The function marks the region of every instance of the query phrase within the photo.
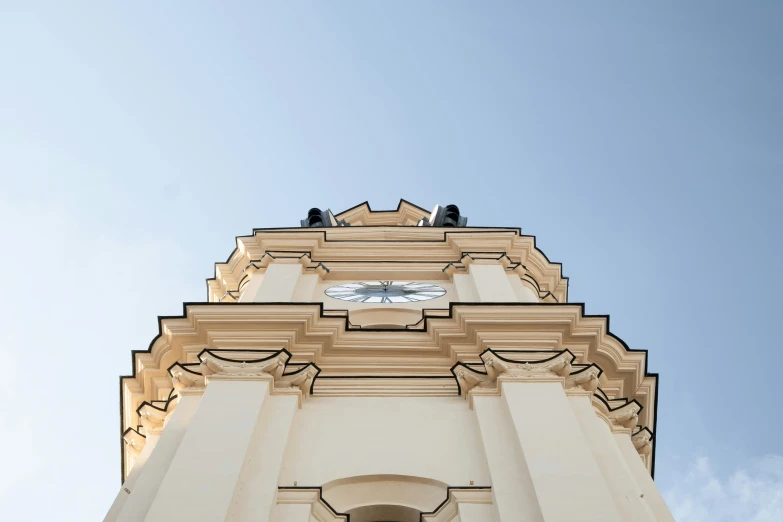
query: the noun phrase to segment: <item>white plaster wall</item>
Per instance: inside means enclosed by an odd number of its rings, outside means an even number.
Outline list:
[[[295,480],[299,486],[319,486],[336,479],[355,476],[388,474],[431,478],[453,486],[480,485],[490,485],[490,478],[475,416],[462,397],[362,397],[326,398],[310,397],[296,414],[287,446],[280,477],[280,486],[292,486]]]
[[[458,505],[459,515],[451,522],[496,522],[497,520],[496,514],[493,508],[493,505],[487,504],[472,504],[462,503]]]
[[[311,514],[311,504],[278,504],[274,507],[270,518],[270,522],[318,522]]]

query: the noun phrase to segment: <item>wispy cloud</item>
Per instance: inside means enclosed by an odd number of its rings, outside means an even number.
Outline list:
[[[783,455],[768,455],[763,458],[750,461],[745,467],[736,470],[727,478],[719,476],[712,467],[709,458],[705,457],[696,458],[687,472],[675,482],[675,486],[665,493],[666,500],[677,522],[783,522]]]

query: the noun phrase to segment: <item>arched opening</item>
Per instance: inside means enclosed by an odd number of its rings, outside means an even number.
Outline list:
[[[370,506],[365,506],[356,508],[347,512],[350,516],[351,522],[420,522],[421,516],[421,512],[415,509],[406,506],[384,505],[374,505]]]
[[[448,494],[447,484],[431,479],[400,475],[367,475],[340,479],[324,484],[322,488],[322,496],[337,512],[350,513],[352,522],[358,520],[371,522],[382,521],[407,522],[412,514],[416,514],[415,522],[419,522],[420,512],[429,512],[442,503]],[[390,511],[392,518],[380,518],[374,513],[383,513],[384,509]],[[358,513],[357,517],[366,518],[354,518],[354,513]]]

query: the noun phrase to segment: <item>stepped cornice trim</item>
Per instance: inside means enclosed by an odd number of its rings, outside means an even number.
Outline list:
[[[454,228],[430,227],[337,227],[325,229],[255,229],[252,236],[237,237],[237,247],[225,263],[215,263],[215,277],[207,279],[208,301],[235,300],[248,276],[247,269],[264,269],[264,260],[286,257],[307,257],[306,270],[313,270],[326,280],[339,280],[342,273],[371,272],[382,269],[387,273],[392,267],[396,271],[416,274],[419,278],[446,279],[450,274],[443,269],[451,266],[465,266],[479,253],[488,251],[502,257],[508,271],[513,271],[535,286],[544,300],[550,297],[558,302],[567,302],[568,278],[562,275],[562,264],[552,262],[536,247],[534,236],[522,235],[519,228],[477,227]]]
[[[146,443],[146,436],[142,434],[136,429],[132,428],[127,428],[122,435],[122,441],[127,446],[126,450],[131,457],[136,458],[142,451]]]
[[[437,316],[424,315],[419,329],[351,329],[345,313],[335,316],[333,311],[325,311],[322,303],[184,303],[182,316],[159,317],[159,333],[146,350],[132,352],[133,374],[120,378],[121,432],[138,424],[132,415],[143,401],[164,400],[172,391],[172,377],[182,378],[189,382],[201,376],[196,367],[201,364],[199,355],[208,347],[235,352],[248,349],[271,352],[287,349],[294,367],[314,363],[325,377],[411,378],[449,376],[454,363],[483,364],[479,354],[491,347],[494,353],[506,358],[506,351],[537,350],[553,355],[567,349],[574,355],[573,367],[593,364],[604,370],[598,377],[604,398],[631,396],[645,407],[639,424],[655,427],[655,403],[657,399],[657,374],[647,373],[647,351],[633,350],[609,331],[609,317],[585,315],[584,305],[576,303],[451,303],[445,314]],[[181,368],[187,370],[180,377],[174,373]],[[186,381],[179,387],[188,388]]]

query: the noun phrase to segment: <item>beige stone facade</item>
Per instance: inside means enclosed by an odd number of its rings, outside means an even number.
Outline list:
[[[445,521],[478,522],[673,521],[653,481],[657,379],[646,367],[646,351],[634,351],[608,330],[608,317],[585,315],[583,305],[567,302],[568,282],[560,270],[519,229],[470,227],[455,218],[452,226],[439,226],[444,208],[432,213],[402,200],[395,211],[373,212],[366,203],[336,215],[324,212],[321,226],[254,230],[252,235],[237,238],[237,248],[207,282],[207,302],[185,304],[182,316],[160,318],[160,332],[148,349],[133,353],[133,375],[120,378],[123,484],[105,522],[192,520],[208,522]]]

